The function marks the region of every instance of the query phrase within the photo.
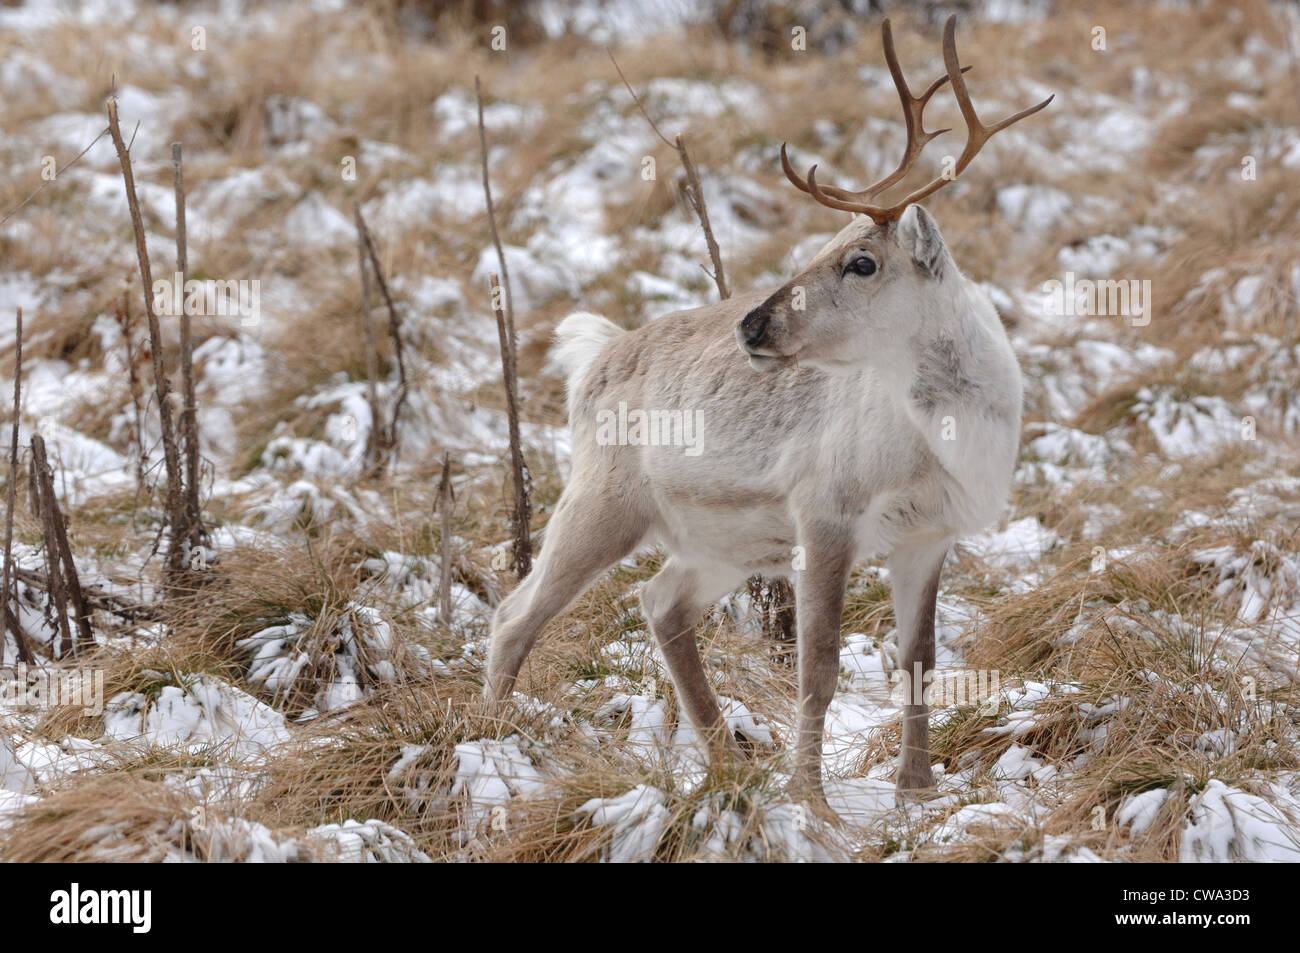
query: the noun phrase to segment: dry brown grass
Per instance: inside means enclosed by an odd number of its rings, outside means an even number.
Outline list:
[[[189,811],[195,804],[165,780],[196,767],[194,759],[159,754],[133,763],[120,762],[111,770],[88,776],[61,790],[50,792],[24,813],[19,822],[0,830],[0,852],[8,862],[158,862],[168,857],[168,847],[190,844]]]

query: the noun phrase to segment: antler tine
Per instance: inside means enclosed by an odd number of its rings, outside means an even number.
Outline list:
[[[951,81],[951,76],[946,73],[933,82],[920,97],[913,96],[905,78],[897,57],[892,37],[892,26],[887,17],[882,24],[883,46],[887,64],[899,95],[903,111],[906,131],[906,143],[903,156],[897,168],[887,176],[857,194],[868,199],[882,192],[903,179],[927,144],[936,137],[951,130],[946,128],[928,132],[923,127],[923,111],[930,98],[946,83]],[[968,67],[959,67],[958,75],[972,69]]]
[[[894,48],[892,23],[886,18],[880,30],[884,45],[885,58],[901,104],[907,133],[907,141],[902,159],[895,170],[861,191],[852,191],[831,186],[824,186],[816,192],[790,166],[790,159],[785,153],[785,143],[781,144],[781,168],[793,186],[819,200],[822,195],[841,200],[839,204],[831,206],[852,212],[865,211],[872,206],[859,208],[865,198],[869,200],[902,181],[931,139],[951,130],[937,129],[929,134],[924,125],[923,114],[928,102],[951,78],[946,73],[933,81],[919,97],[912,94]],[[966,73],[970,66],[961,66],[957,73]],[[842,203],[855,203],[852,208]]]
[[[892,218],[897,218],[904,208],[933,193],[960,175],[991,137],[1018,121],[1043,109],[1054,99],[1054,94],[1043,101],[989,126],[984,126],[973,105],[960,68],[955,43],[956,15],[950,15],[944,27],[943,49],[945,64],[967,131],[967,140],[951,176],[939,176],[924,186],[912,192],[890,210]]]
[[[970,98],[963,76],[971,67],[962,67],[958,60],[955,42],[956,15],[951,15],[945,23],[943,46],[946,74],[935,81],[918,97],[912,94],[897,59],[889,19],[885,20],[882,27],[885,56],[903,107],[907,138],[902,160],[892,173],[862,191],[854,192],[829,186],[819,187],[815,180],[815,166],[810,170],[806,181],[800,179],[790,166],[784,143],[781,150],[782,168],[795,186],[829,207],[868,215],[879,223],[896,220],[905,208],[943,187],[963,171],[988,140],[998,132],[1046,107],[1054,96],[989,126],[982,123]],[[945,82],[951,82],[967,131],[967,141],[951,176],[940,176],[906,196],[901,202],[889,207],[876,206],[865,202],[903,179],[927,143],[949,129],[926,131],[923,124],[923,109],[930,99]]]
[[[786,151],[786,144],[783,143],[780,150],[780,157],[783,170],[788,179],[800,190],[809,194],[813,194],[807,181],[800,178],[790,164]],[[859,196],[859,194],[827,185],[821,192],[827,194],[847,201],[851,201]]]
[[[829,207],[846,211],[868,214],[875,218],[876,214],[881,214],[888,211],[853,199],[855,195],[829,186],[825,191],[819,187],[815,179],[815,171],[818,166],[814,165],[810,168],[807,178],[807,186],[806,191],[810,194],[820,203]]]
[[[1043,109],[1054,99],[1054,94],[1043,101],[1002,120],[989,127],[984,125],[977,114],[963,78],[957,68],[958,59],[955,44],[955,31],[956,15],[951,15],[945,25],[943,46],[945,62],[962,115],[968,129],[968,140],[955,171],[959,174],[993,135],[1018,121]]]
[[[782,168],[788,180],[800,190],[806,193],[810,191],[806,182],[798,177],[792,167],[787,156],[786,143],[782,143],[780,150],[780,156]]]

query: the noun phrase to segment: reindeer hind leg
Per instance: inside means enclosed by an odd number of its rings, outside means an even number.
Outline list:
[[[604,571],[635,548],[644,534],[645,521],[637,519],[616,487],[609,493],[593,492],[576,478],[566,489],[545,531],[544,547],[529,576],[499,604],[492,621],[485,693],[490,702],[499,702],[511,695],[520,667],[547,624],[595,582]]]

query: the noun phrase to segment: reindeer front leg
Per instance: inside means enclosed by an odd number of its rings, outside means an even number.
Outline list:
[[[890,556],[888,562],[892,600],[897,624],[899,669],[903,672],[907,695],[903,707],[902,742],[896,784],[896,797],[916,800],[934,787],[929,748],[928,707],[923,701],[927,675],[933,675],[935,664],[935,611],[940,574],[951,540],[946,539],[902,544]]]
[[[846,585],[853,558],[854,542],[842,525],[815,524],[800,527],[800,537],[806,557],[805,567],[796,578],[796,601],[799,699],[795,770],[790,787],[821,801],[821,754],[826,711],[838,683],[840,643],[839,633]]]

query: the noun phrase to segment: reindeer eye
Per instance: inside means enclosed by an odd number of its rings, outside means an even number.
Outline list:
[[[875,273],[877,269],[876,262],[869,256],[858,256],[848,263],[844,271],[845,274],[852,273],[862,276],[869,276]]]

